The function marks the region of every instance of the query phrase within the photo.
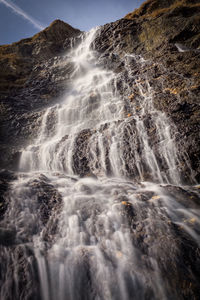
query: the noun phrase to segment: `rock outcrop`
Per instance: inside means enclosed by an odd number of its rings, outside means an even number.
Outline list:
[[[12,91],[16,93],[16,90],[27,86],[27,81],[33,69],[36,69],[36,66],[58,55],[61,55],[64,51],[64,43],[66,43],[66,39],[69,39],[80,34],[79,30],[73,28],[69,25],[60,20],[56,20],[48,27],[31,38],[23,39],[21,41],[14,43],[10,45],[4,45],[0,46],[0,82],[1,94],[8,94]]]
[[[117,73],[123,73],[123,81],[127,78],[123,58],[126,53],[141,56],[149,62],[143,68],[136,64],[132,64],[132,70],[143,82],[147,77],[154,94],[153,99],[155,108],[166,113],[175,125],[173,134],[179,151],[184,154],[181,169],[185,181],[191,175],[189,169],[193,169],[193,177],[199,180],[200,168],[199,126],[200,114],[199,106],[200,86],[199,66],[200,54],[200,6],[199,1],[188,1],[169,0],[163,1],[151,0],[145,2],[140,8],[129,14],[122,19],[101,27],[93,45],[103,66]],[[10,45],[0,46],[1,82],[0,115],[1,130],[0,134],[1,146],[1,154],[0,164],[4,167],[14,168],[16,164],[21,146],[36,136],[41,123],[42,108],[52,102],[56,97],[60,96],[70,83],[70,75],[73,71],[73,65],[66,53],[69,48],[79,42],[80,31],[61,21],[57,20],[44,30],[33,37]],[[131,82],[127,82],[132,99],[127,99],[128,115],[137,103],[137,87],[131,85]],[[153,128],[149,128],[151,141],[157,146]],[[120,81],[118,86],[119,92],[121,88]]]
[[[80,96],[74,88],[88,67],[81,63],[77,68],[69,50],[79,44],[82,32],[58,20],[33,37],[10,45],[0,46],[0,167],[7,169],[0,172],[0,265],[1,299],[95,299],[132,299],[134,294],[135,299],[200,299],[200,294],[199,209],[199,185],[182,187],[181,183],[196,183],[200,178],[200,112],[199,108],[200,86],[200,1],[178,0],[148,0],[138,9],[122,19],[99,28],[91,46],[92,50],[92,68],[111,74],[110,81],[95,91],[98,81],[102,82],[104,77],[95,78],[81,86]],[[75,96],[69,99],[70,105],[58,115],[58,108],[63,109],[62,97],[69,88]],[[27,145],[31,145],[22,153],[25,168],[19,169],[27,172],[16,172],[21,150]],[[178,182],[171,180],[171,168],[174,174],[183,177]],[[167,162],[174,159],[168,153],[179,157],[171,167]],[[105,111],[97,110],[103,97]],[[38,134],[40,129],[39,143],[30,143]],[[107,111],[116,114],[116,118],[107,118]],[[171,145],[177,145],[178,151],[168,151]],[[120,163],[112,164],[112,158],[116,155]],[[86,101],[74,107],[74,100],[80,103],[85,96]],[[94,118],[102,113],[103,117],[93,123]],[[149,154],[153,153],[154,165],[150,167],[151,158]],[[76,122],[77,118],[81,123],[74,129]],[[159,171],[152,175],[155,165]],[[57,139],[57,128],[62,130]],[[109,177],[114,174],[119,177]],[[52,137],[53,143],[48,142]]]
[[[136,11],[127,15],[124,19],[137,21],[140,29],[137,35],[139,42],[136,52],[140,53],[154,62],[149,74],[152,85],[155,90],[154,101],[155,107],[167,113],[175,124],[179,133],[177,140],[179,147],[179,151],[185,150],[188,154],[193,168],[196,172],[196,177],[199,181],[200,162],[199,160],[200,154],[200,138],[199,134],[200,114],[199,102],[200,94],[200,70],[199,66],[200,60],[200,2],[191,0],[177,0],[157,1],[147,1]]]
[[[200,5],[199,1],[182,1],[170,0],[165,1],[149,0],[144,3],[140,8],[129,14],[123,19],[113,23],[103,26],[95,42],[95,47],[106,59],[108,67],[113,69],[117,72],[123,72],[123,66],[113,53],[118,53],[122,58],[125,53],[140,55],[150,63],[143,69],[139,68],[135,65],[132,66],[134,72],[142,79],[148,78],[150,84],[154,92],[153,100],[155,108],[166,113],[175,125],[177,130],[173,133],[180,152],[184,152],[187,160],[188,156],[195,174],[196,179],[199,180],[200,173],[200,143],[199,129],[200,113],[199,105],[200,89],[200,63]],[[133,99],[137,94],[137,89],[132,88]],[[187,168],[183,168],[183,174],[188,172]],[[186,166],[185,160],[182,164]]]
[[[59,63],[61,63],[62,57],[68,46],[74,38],[80,35],[81,31],[73,28],[69,25],[57,19],[48,27],[31,38],[25,39],[10,45],[6,45],[0,46],[0,139],[1,143],[0,147],[1,151],[0,165],[3,167],[15,167],[15,162],[17,162],[19,156],[18,151],[25,142],[35,137],[41,123],[41,118],[42,112],[38,110],[53,101],[55,97],[60,95],[64,88],[66,88],[66,74],[70,74],[71,66],[70,62],[66,61],[65,66],[64,75],[59,70]]]

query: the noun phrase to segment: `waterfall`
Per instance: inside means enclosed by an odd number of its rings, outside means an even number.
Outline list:
[[[107,123],[110,123],[122,118],[122,111],[123,105],[121,100],[114,88],[115,74],[111,71],[107,71],[101,68],[96,65],[96,58],[90,46],[96,31],[92,30],[83,40],[77,49],[73,49],[70,54],[71,60],[74,64],[74,70],[71,76],[73,80],[72,88],[61,103],[47,109],[44,115],[40,134],[35,142],[22,152],[20,167],[21,171],[64,171],[69,174],[73,174],[73,157],[75,150],[74,148],[80,132],[84,130],[99,130],[100,126]],[[56,122],[53,134],[52,132],[51,117],[56,118]],[[53,111],[54,116],[51,115]]]
[[[84,154],[88,161],[88,173],[105,176],[109,174],[120,177],[129,175],[126,168],[123,155],[124,149],[124,132],[133,127],[130,123],[134,121],[135,125],[137,143],[141,153],[131,145],[130,153],[131,157],[128,163],[133,164],[140,181],[145,179],[144,173],[150,173],[151,179],[160,182],[171,182],[176,184],[180,184],[180,179],[179,172],[177,171],[178,159],[176,151],[176,146],[170,133],[170,127],[169,122],[164,114],[155,110],[152,101],[154,91],[151,89],[147,77],[143,83],[131,74],[129,66],[133,60],[142,67],[147,64],[142,58],[131,55],[125,55],[123,58],[128,75],[133,84],[137,87],[140,98],[136,106],[133,107],[131,113],[126,112],[124,97],[131,98],[131,90],[121,74],[117,75],[99,65],[96,53],[91,49],[91,45],[97,30],[93,29],[88,33],[84,37],[81,44],[69,54],[70,58],[74,65],[74,70],[71,75],[72,81],[72,85],[71,89],[65,96],[62,102],[46,109],[43,118],[41,130],[36,141],[22,152],[20,167],[21,171],[64,171],[68,174],[80,174],[80,170],[76,170],[75,162],[73,160],[79,159],[75,154],[78,148],[84,146],[76,143],[82,131],[87,130],[87,134]],[[150,138],[145,123],[145,116],[149,114],[152,122],[152,129],[156,130],[157,137],[159,141],[157,152],[151,147],[149,142]],[[120,95],[116,84],[120,81],[123,89],[123,95]],[[159,160],[168,167],[166,171],[162,172]],[[133,137],[133,131],[127,134],[127,141]],[[131,143],[136,145],[136,141],[132,140]],[[106,126],[105,131],[102,126]]]
[[[38,137],[22,151],[17,180],[13,180],[8,196],[9,208],[0,224],[1,232],[7,231],[12,237],[12,241],[6,245],[0,245],[0,259],[2,267],[0,273],[1,299],[81,300],[86,299],[104,300],[155,299],[180,299],[182,275],[176,273],[177,289],[175,293],[172,282],[174,273],[182,262],[176,259],[182,255],[181,248],[183,241],[191,257],[199,246],[199,211],[197,207],[198,191],[197,187],[182,187],[179,169],[181,157],[177,151],[173,132],[177,131],[165,114],[156,110],[153,104],[154,92],[147,78],[141,78],[132,71],[131,64],[136,64],[143,68],[150,64],[141,57],[131,54],[126,54],[119,59],[124,63],[124,73],[116,73],[104,67],[101,61],[102,57],[94,49],[93,42],[100,29],[96,28],[83,35],[81,43],[67,54],[73,65],[70,90],[57,103],[45,109]],[[192,271],[187,271],[187,280],[193,279],[193,284],[199,284],[195,281]],[[168,255],[173,263],[171,267]],[[136,92],[132,92],[133,85]]]

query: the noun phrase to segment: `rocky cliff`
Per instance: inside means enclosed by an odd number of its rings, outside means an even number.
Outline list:
[[[152,0],[144,3],[141,7],[120,20],[101,27],[93,45],[101,57],[103,66],[113,70],[117,73],[121,72],[125,74],[125,69],[121,59],[125,53],[139,55],[149,61],[148,66],[143,68],[136,65],[131,66],[142,82],[147,76],[154,93],[153,101],[156,108],[166,113],[175,125],[174,137],[180,152],[185,153],[181,168],[183,176],[187,181],[189,169],[186,161],[190,161],[194,176],[198,181],[200,169],[199,125],[200,115],[199,105],[200,87],[199,71],[200,45],[200,6],[199,1],[179,1],[175,0],[157,1]],[[1,128],[0,136],[1,144],[1,165],[5,167],[13,167],[18,157],[18,151],[29,139],[33,138],[40,125],[41,108],[51,102],[56,97],[60,96],[70,83],[70,74],[74,68],[67,56],[67,51],[73,43],[78,43],[80,31],[59,20],[54,22],[46,29],[32,37],[10,45],[0,46],[1,82],[1,112],[0,116]],[[127,106],[132,106],[137,105],[137,88],[128,82],[132,97]],[[153,128],[150,127],[152,143],[156,144]]]
[[[1,154],[0,165],[6,167],[13,167],[17,158],[17,152],[26,141],[33,137],[40,123],[41,112],[37,110],[43,107],[52,101],[55,97],[60,95],[63,88],[66,88],[66,78],[62,73],[57,74],[59,67],[58,62],[71,44],[73,38],[81,34],[80,30],[72,28],[71,26],[57,19],[48,27],[31,38],[25,39],[10,45],[6,45],[0,46],[0,128]],[[64,71],[66,75],[70,68],[70,63]],[[57,81],[54,79],[57,75]]]
[[[33,37],[10,45],[0,46],[0,76],[1,80],[0,111],[0,166],[9,170],[0,170],[0,296],[1,300],[20,299],[28,300],[61,299],[77,300],[82,299],[112,299],[159,300],[163,299],[192,300],[200,299],[199,197],[199,187],[196,183],[200,178],[199,111],[200,82],[199,77],[200,39],[200,1],[152,0],[144,3],[140,8],[117,21],[103,26],[86,34],[60,21],[55,21],[47,28]]]
[[[134,72],[144,78],[147,76],[154,91],[153,101],[156,108],[165,112],[176,126],[177,130],[174,134],[175,139],[181,152],[185,151],[189,156],[196,178],[199,179],[199,149],[199,130],[200,112],[199,108],[200,86],[199,72],[200,46],[200,5],[199,1],[170,1],[146,1],[140,8],[129,14],[123,19],[103,27],[99,36],[96,40],[96,46],[98,50],[111,58],[109,63],[117,71],[123,71],[123,66],[118,67],[116,63],[109,53],[117,52],[122,56],[124,52],[141,55],[150,62],[148,68],[140,69],[133,65]],[[136,100],[137,91],[132,87],[133,95]],[[183,167],[183,174],[188,172]],[[138,102],[134,100],[132,105]]]
[[[0,46],[0,57],[1,69],[0,73],[1,87],[1,93],[6,94],[10,94],[11,91],[15,91],[15,93],[17,89],[23,88],[27,86],[27,81],[31,73],[36,66],[43,63],[45,61],[63,53],[64,51],[64,43],[67,41],[65,40],[80,34],[80,31],[71,27],[71,26],[59,20],[56,20],[48,27],[31,38],[24,39],[18,42],[14,43],[10,45],[4,45]]]

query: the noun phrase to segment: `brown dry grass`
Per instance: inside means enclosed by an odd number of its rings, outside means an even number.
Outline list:
[[[182,7],[189,8],[200,8],[200,3],[193,3],[196,1],[186,0],[182,0],[168,1],[172,3],[168,5],[164,2],[157,0],[147,0],[137,9],[130,13],[125,16],[126,19],[134,19],[139,17],[144,18],[155,18],[160,16],[161,15],[171,11],[175,9],[176,8]]]

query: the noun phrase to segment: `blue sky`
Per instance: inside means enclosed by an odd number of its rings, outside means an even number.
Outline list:
[[[68,23],[72,26],[79,29],[87,31],[93,27],[107,23],[121,18],[129,12],[140,6],[143,0],[86,0],[11,0],[0,0],[0,44],[8,44],[33,35],[42,29],[42,27],[47,27],[50,23],[56,19],[60,19]]]

